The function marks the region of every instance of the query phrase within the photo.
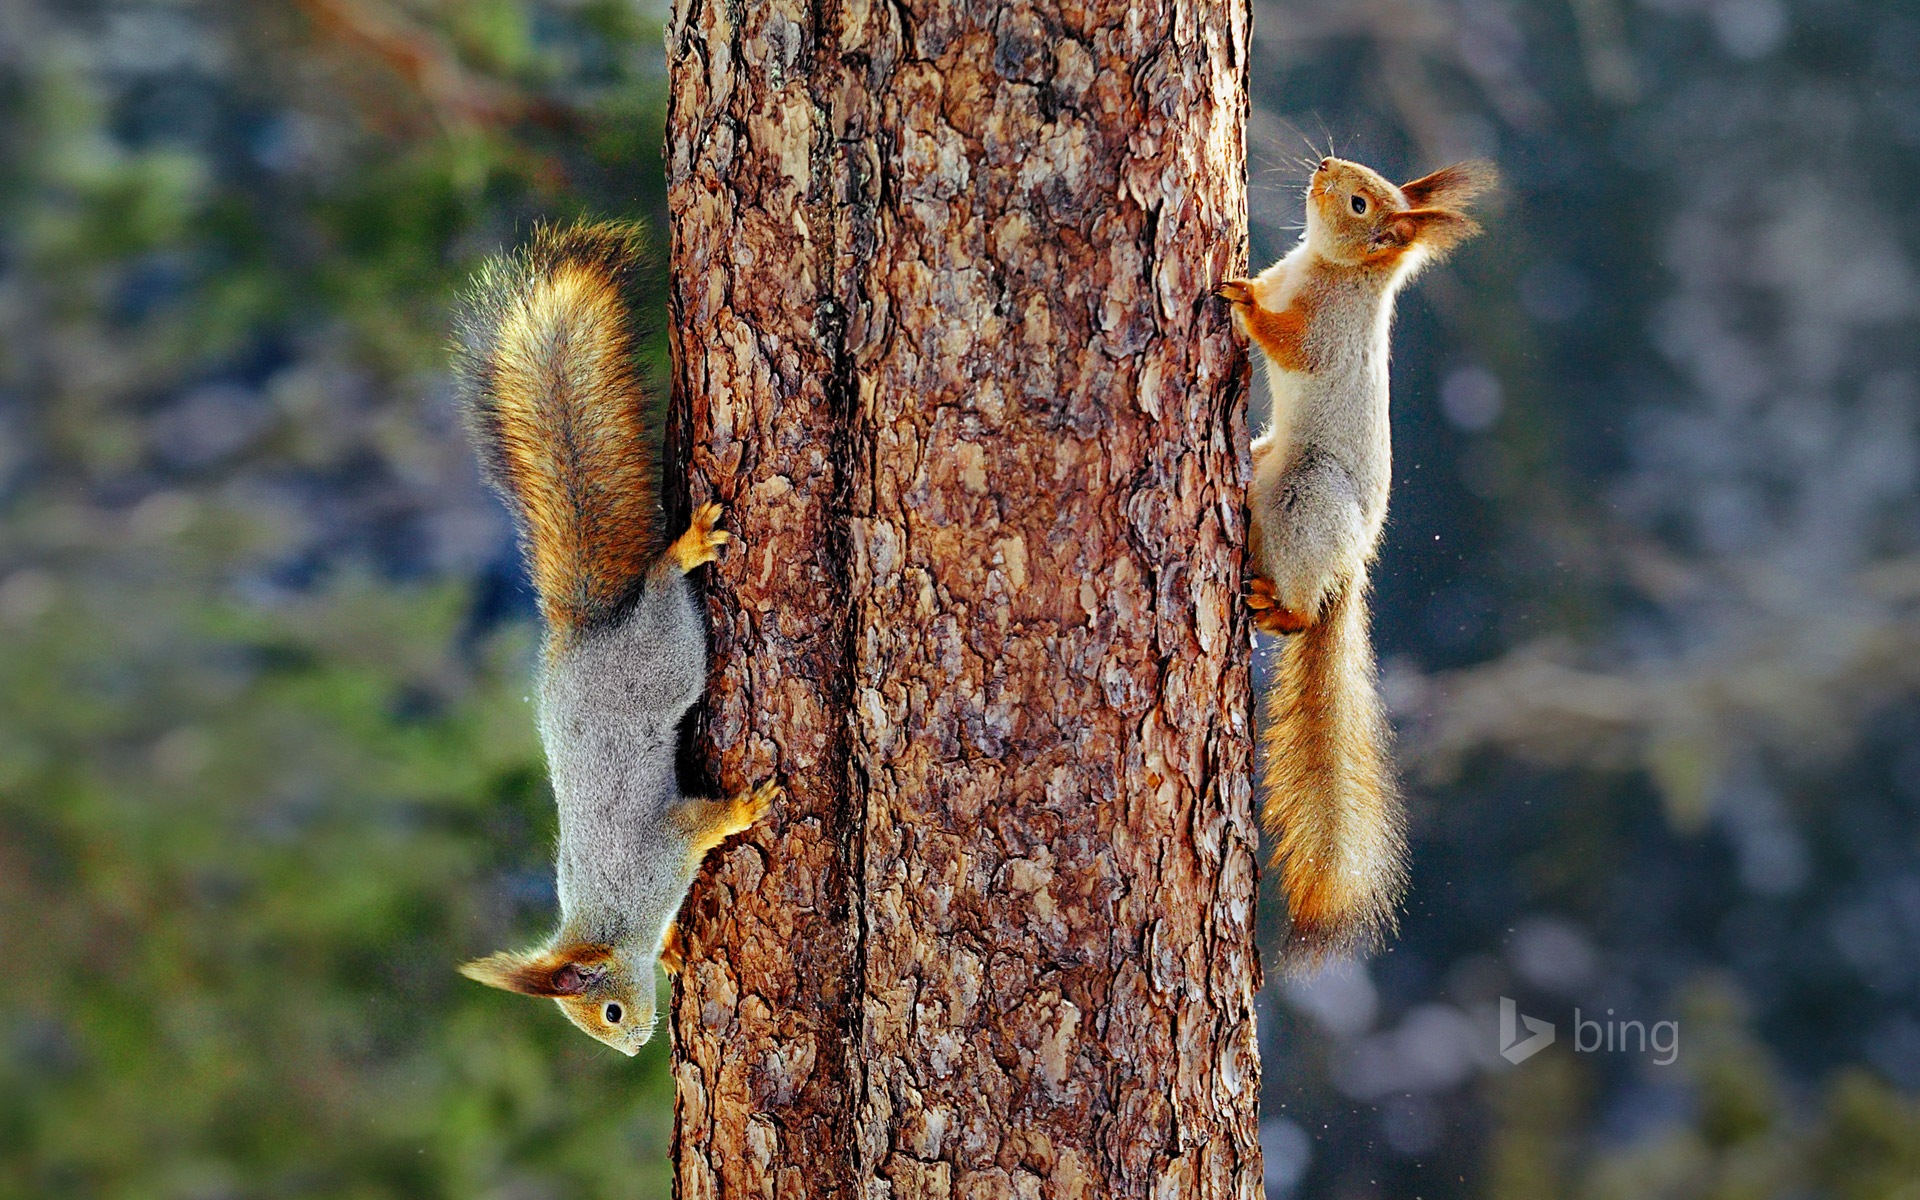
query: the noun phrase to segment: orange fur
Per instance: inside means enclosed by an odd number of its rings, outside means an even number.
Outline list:
[[[1331,281],[1317,273],[1293,294],[1285,310],[1269,310],[1256,302],[1253,281],[1244,279],[1226,280],[1216,293],[1234,305],[1248,334],[1275,366],[1286,370],[1309,371],[1319,365],[1322,356],[1310,340],[1314,315],[1322,303],[1325,289]]]
[[[1343,588],[1326,602],[1318,620],[1285,643],[1280,683],[1269,692],[1263,746],[1263,824],[1277,843],[1276,857],[1292,916],[1290,959],[1310,963],[1332,954],[1366,951],[1391,933],[1396,924],[1395,909],[1406,883],[1404,818],[1389,758],[1390,729],[1377,697],[1362,583]]]
[[[1379,235],[1383,249],[1374,257],[1396,259],[1399,255],[1416,247],[1422,248],[1433,258],[1441,257],[1461,243],[1481,231],[1478,223],[1461,213],[1444,209],[1414,209],[1396,214],[1384,225]]]
[[[691,837],[689,855],[696,868],[708,852],[736,834],[743,832],[759,822],[783,794],[783,789],[769,781],[748,792],[744,792],[725,800],[688,800],[672,812],[671,818],[681,824]],[[686,950],[680,927],[677,923],[668,926],[658,962],[669,974],[678,974],[683,968]]]
[[[662,968],[670,974],[678,975],[683,970],[686,951],[684,937],[677,922],[667,927],[660,955],[658,960]]]
[[[612,948],[602,944],[576,943],[550,950],[534,952],[500,952],[462,965],[459,969],[466,976],[489,986],[522,994],[555,998],[576,994],[584,989],[593,971],[614,958]]]
[[[1420,178],[1400,185],[1399,190],[1411,207],[1457,209],[1484,193],[1498,187],[1498,173],[1491,163],[1480,160],[1470,160],[1449,165]]]
[[[1274,634],[1291,634],[1301,632],[1309,624],[1304,616],[1278,602],[1272,580],[1257,576],[1250,581],[1246,604],[1253,612],[1254,623],[1261,631]]]
[[[684,824],[692,838],[692,855],[697,860],[730,837],[753,826],[766,814],[783,793],[778,785],[768,782],[747,793],[742,793],[725,800],[691,800],[673,815]]]
[[[1274,313],[1256,306],[1248,306],[1246,323],[1250,335],[1262,348],[1274,364],[1284,369],[1305,371],[1311,369],[1305,341],[1308,328],[1310,305],[1302,303],[1308,299],[1304,295],[1285,311]]]
[[[715,528],[723,512],[720,505],[709,502],[699,506],[692,515],[689,526],[669,547],[667,553],[682,573],[688,573],[701,565],[717,560],[720,548],[732,541],[730,533]]]
[[[586,629],[615,621],[635,597],[661,542],[651,442],[647,435],[648,398],[635,363],[634,317],[628,299],[640,259],[639,234],[631,226],[585,223],[564,231],[542,226],[527,248],[486,268],[476,282],[460,353],[470,412],[489,477],[513,508],[544,617],[556,642],[563,645]]]

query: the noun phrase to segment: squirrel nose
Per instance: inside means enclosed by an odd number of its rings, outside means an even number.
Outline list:
[[[1323,158],[1319,164],[1320,169],[1329,169],[1333,162],[1333,158]]]

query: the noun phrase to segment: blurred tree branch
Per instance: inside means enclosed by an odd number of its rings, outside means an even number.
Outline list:
[[[345,51],[379,63],[416,95],[444,130],[464,130],[528,121],[560,129],[571,125],[574,114],[564,105],[468,69],[444,36],[410,20],[382,0],[295,0],[317,38],[334,42]]]

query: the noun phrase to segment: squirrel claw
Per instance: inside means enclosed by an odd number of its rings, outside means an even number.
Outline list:
[[[751,790],[724,800],[693,800],[675,816],[692,835],[690,866],[696,870],[708,851],[759,822],[785,793],[778,784],[768,781]],[[678,974],[682,970],[685,954],[685,944],[678,925],[670,924],[657,961],[670,974]]]
[[[1250,580],[1245,601],[1246,605],[1257,612],[1285,607],[1278,602],[1273,581],[1264,577],[1257,576]]]
[[[1253,301],[1251,287],[1252,281],[1244,278],[1235,278],[1222,281],[1215,290],[1215,296],[1234,305],[1251,305]]]
[[[748,792],[742,792],[724,800],[692,800],[678,816],[691,836],[691,849],[696,867],[706,852],[758,823],[784,794],[780,786],[769,781]]]
[[[1256,613],[1253,618],[1254,627],[1262,632],[1275,635],[1290,635],[1302,632],[1308,627],[1308,620],[1288,609],[1276,607],[1269,610]]]
[[[695,509],[687,529],[669,548],[668,553],[682,572],[687,573],[703,564],[716,561],[720,548],[735,540],[731,534],[716,527],[723,514],[722,506],[713,502],[705,502]]]
[[[1245,604],[1253,613],[1253,621],[1256,628],[1265,633],[1289,635],[1303,631],[1310,624],[1306,618],[1283,605],[1277,599],[1272,581],[1257,576],[1250,582]]]
[[[735,832],[746,829],[759,822],[771,809],[773,803],[782,798],[785,791],[777,784],[770,781],[761,784],[750,793],[736,798],[733,803],[735,816],[740,822]]]

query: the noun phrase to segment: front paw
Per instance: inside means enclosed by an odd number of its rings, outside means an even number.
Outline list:
[[[1234,278],[1223,281],[1215,290],[1215,295],[1236,307],[1251,307],[1254,302],[1252,288],[1253,280],[1244,278]]]
[[[744,831],[756,824],[767,815],[775,802],[784,796],[783,789],[771,780],[761,784],[749,793],[744,793],[733,798],[730,802],[729,820],[729,835]]]

